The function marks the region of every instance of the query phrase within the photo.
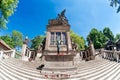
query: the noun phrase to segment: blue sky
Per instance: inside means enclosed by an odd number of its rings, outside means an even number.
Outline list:
[[[32,39],[35,36],[43,34],[46,30],[46,26],[48,22],[49,19],[53,19],[57,17],[57,14],[61,12],[64,9],[66,9],[66,13],[65,14],[71,26],[71,29],[78,34],[86,38],[86,37],[91,29],[94,28],[98,28],[96,29],[101,30],[105,27],[109,27],[112,30],[114,34],[120,33],[120,13],[116,13],[116,8],[113,8],[109,6],[109,0],[19,0],[19,4],[17,8],[17,10],[9,19],[9,23],[7,24],[8,28],[7,30],[2,31],[1,35],[2,34],[9,34],[13,31],[11,30],[17,30],[23,33],[24,36],[27,36]]]

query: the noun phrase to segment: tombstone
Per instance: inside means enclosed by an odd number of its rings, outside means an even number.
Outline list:
[[[44,55],[45,67],[69,67],[73,66],[73,59],[75,55],[75,54],[72,49],[72,46],[70,36],[70,26],[67,19],[66,20],[65,14],[65,10],[61,12],[62,13],[57,15],[59,16],[55,19],[50,19],[48,24],[47,26],[46,39],[44,52],[42,53],[43,57]]]

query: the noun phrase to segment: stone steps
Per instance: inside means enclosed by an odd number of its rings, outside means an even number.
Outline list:
[[[23,65],[19,65],[19,64],[20,63],[16,64],[13,62],[7,61],[3,61],[10,66],[11,66],[15,68],[22,69],[20,70],[25,70],[26,72],[26,69],[29,73],[29,71],[36,72],[37,71],[36,68],[30,68]],[[26,63],[26,65],[27,65],[27,64]],[[23,66],[24,66],[24,67],[23,68]]]
[[[3,60],[11,63],[12,63],[19,66],[23,66],[23,64],[25,68],[26,67],[32,69],[34,68],[35,70],[37,66],[38,67],[41,63],[41,61],[37,62],[36,61],[32,62],[23,61],[18,59],[10,58],[8,59],[10,60],[5,59],[7,60]]]
[[[89,68],[85,66],[84,65],[84,69],[80,67],[80,69],[77,69],[81,71],[77,72],[77,74],[70,75],[72,76],[70,78],[74,80],[76,79],[77,80],[120,80],[120,73],[119,75],[120,71],[120,64],[116,62],[114,62],[107,60],[106,61],[106,62],[104,61],[106,60],[103,60],[105,63],[103,64],[101,64],[101,66],[95,66],[94,65],[95,65],[95,64],[90,66],[89,65],[90,68]],[[94,67],[93,69],[92,66],[93,67],[94,66]],[[100,62],[102,63],[104,62]],[[97,63],[96,63],[96,65],[97,65]]]
[[[115,62],[103,59],[102,60],[99,56],[96,60],[93,60],[85,62],[78,62],[80,63],[76,66],[78,67],[76,71],[68,70],[66,70],[63,72],[56,73],[58,72],[55,70],[54,71],[55,76],[56,74],[68,74],[71,76],[69,77],[63,77],[62,80],[116,80],[120,80],[120,63]],[[51,77],[53,70],[48,70],[50,71],[46,70],[44,72],[44,68],[41,75],[38,69],[37,71],[35,67],[38,65],[40,65],[41,62],[26,62],[21,60],[10,58],[11,59],[1,60],[0,63],[0,80],[46,80],[45,74],[48,75],[49,79],[50,80],[55,80],[53,79],[51,79]],[[62,79],[55,79],[57,80],[61,80]]]
[[[10,79],[15,80],[20,80],[20,79],[24,80],[28,80],[32,79],[37,80],[43,77],[39,74],[37,74],[30,72],[32,73],[28,73],[28,72],[17,69],[13,68],[10,66],[11,67],[4,65],[6,64],[0,63],[0,65],[3,65],[1,66],[0,66],[1,72],[3,69],[3,72],[6,72],[5,75],[7,75]],[[6,74],[6,73],[7,73],[8,74]]]
[[[39,72],[34,72],[36,71],[33,72],[32,70],[24,69],[24,71],[21,67],[21,69],[18,67],[14,67],[8,64],[3,64],[5,63],[1,62],[4,68],[8,69],[12,70],[11,69],[20,73],[32,75],[36,76],[40,76]]]

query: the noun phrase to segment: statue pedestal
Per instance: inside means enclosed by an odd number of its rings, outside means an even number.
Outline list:
[[[59,71],[60,70],[61,71],[67,70],[70,69],[68,70],[73,69],[75,70],[76,69],[73,58],[75,57],[72,55],[58,55],[60,56],[56,55],[47,55],[46,57],[45,55],[44,61],[44,65],[45,65],[44,69],[47,70],[58,70]]]

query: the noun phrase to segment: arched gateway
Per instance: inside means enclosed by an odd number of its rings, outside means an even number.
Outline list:
[[[73,67],[74,65],[74,59],[75,53],[72,49],[72,47],[70,35],[70,26],[66,17],[65,16],[65,10],[63,10],[60,15],[59,13],[58,16],[56,19],[50,19],[47,26],[47,31],[46,35],[45,48],[42,54],[43,55],[45,67]]]

